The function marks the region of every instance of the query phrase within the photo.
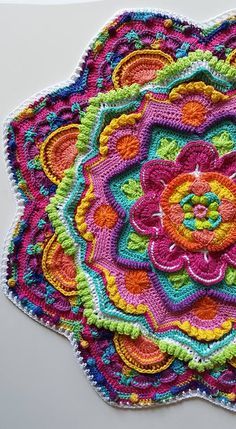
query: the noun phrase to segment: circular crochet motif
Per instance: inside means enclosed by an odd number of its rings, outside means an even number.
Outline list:
[[[163,68],[167,64],[173,61],[171,56],[159,50],[150,50],[146,49],[142,50],[135,51],[126,56],[123,60],[120,61],[114,71],[112,76],[115,88],[133,84],[134,83],[144,84],[145,83],[154,80],[157,74],[158,70]]]
[[[149,253],[154,265],[161,270],[170,272],[177,271],[185,266],[191,276],[206,285],[218,282],[224,275],[227,260],[236,265],[230,245],[236,242],[236,186],[233,180],[227,176],[227,171],[231,172],[230,160],[234,164],[235,155],[219,158],[217,152],[213,146],[204,142],[189,142],[180,152],[175,162],[158,160],[145,163],[142,168],[140,175],[144,194],[133,206],[131,212],[131,223],[136,231],[150,237]],[[214,258],[215,263],[214,270],[210,275],[207,269],[210,257]],[[200,277],[195,268],[202,261],[205,266]],[[228,248],[223,257],[221,253],[216,253]],[[204,254],[204,259],[198,256]]]
[[[47,138],[43,144],[41,150],[41,161],[44,166],[44,170],[47,175],[52,182],[59,184],[64,174],[64,171],[71,166],[78,152],[76,148],[76,142],[78,137],[79,129],[78,125],[73,124],[71,125],[62,127],[58,129]]]
[[[235,223],[236,207],[235,203],[236,191],[236,187],[233,181],[218,173],[202,173],[198,178],[187,175],[181,175],[171,182],[161,196],[160,207],[163,211],[163,223],[164,227],[178,244],[191,251],[196,250],[202,250],[211,251],[222,250],[235,241]],[[225,195],[225,198],[220,199],[220,195]],[[203,189],[208,189],[206,193]],[[216,189],[215,193],[212,189]],[[181,191],[183,192],[181,197]]]
[[[105,401],[120,407],[143,407],[164,404],[193,396],[204,398],[236,411],[236,120],[235,16],[221,18],[203,28],[158,12],[144,11],[123,12],[104,28],[92,42],[77,72],[68,83],[38,97],[6,124],[6,149],[11,176],[19,201],[19,213],[4,256],[4,292],[18,307],[42,324],[66,336],[69,340],[88,378]]]
[[[136,370],[141,373],[145,373],[150,374],[160,372],[169,367],[173,360],[170,356],[165,353],[161,352],[158,346],[156,346],[153,342],[146,338],[141,336],[135,340],[130,340],[129,337],[120,335],[115,335],[114,340],[115,346],[118,352],[128,367],[132,368]]]

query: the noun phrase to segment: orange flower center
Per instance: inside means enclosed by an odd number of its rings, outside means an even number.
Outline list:
[[[189,101],[183,106],[182,111],[182,120],[186,125],[195,126],[200,126],[203,122],[205,119],[206,114],[207,110],[205,106],[201,103],[197,101]]]
[[[126,274],[125,279],[125,285],[128,291],[134,294],[139,294],[146,291],[150,286],[149,278],[147,273],[144,271],[138,270],[130,271]]]
[[[96,209],[94,215],[94,220],[96,224],[102,228],[107,228],[112,229],[115,225],[118,219],[118,216],[114,209],[110,206],[109,205],[103,204]]]
[[[118,152],[123,159],[126,160],[132,159],[138,154],[139,150],[139,139],[131,135],[127,135],[120,138],[119,139],[116,147]]]
[[[218,309],[218,305],[216,301],[213,299],[209,297],[206,297],[201,299],[195,304],[194,309],[194,314],[199,318],[203,320],[210,320],[214,318],[217,314]]]

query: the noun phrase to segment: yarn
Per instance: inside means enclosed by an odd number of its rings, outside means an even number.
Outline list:
[[[21,208],[4,256],[4,291],[15,304],[34,319],[68,337],[90,381],[106,402],[122,407],[146,407],[172,402],[193,396],[202,397],[236,411],[236,130],[235,125],[236,97],[236,21],[234,16],[223,17],[202,28],[179,18],[153,11],[136,11],[121,13],[102,30],[90,45],[76,77],[24,106],[6,123],[6,148],[9,168]]]

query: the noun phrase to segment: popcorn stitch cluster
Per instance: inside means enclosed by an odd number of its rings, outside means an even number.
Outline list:
[[[68,337],[89,379],[103,398],[113,406],[140,407],[166,403],[193,396],[199,396],[231,409],[236,410],[236,143],[235,113],[236,109],[236,19],[233,15],[204,28],[152,11],[132,11],[122,13],[103,29],[90,46],[77,77],[73,82],[44,95],[26,107],[10,120],[6,128],[6,146],[9,168],[21,205],[20,213],[7,248],[5,260],[4,290],[11,300],[30,316]]]

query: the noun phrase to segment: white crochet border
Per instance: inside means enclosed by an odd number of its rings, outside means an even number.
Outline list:
[[[76,340],[71,332],[43,322],[37,317],[23,307],[19,299],[13,296],[6,283],[7,273],[8,250],[12,237],[13,232],[24,211],[24,202],[14,180],[12,171],[7,154],[8,141],[7,132],[9,125],[14,118],[31,103],[52,92],[59,89],[72,84],[78,79],[87,55],[98,35],[104,28],[125,12],[149,12],[157,13],[187,22],[203,29],[209,28],[236,15],[236,9],[229,10],[209,20],[200,23],[189,19],[187,17],[172,13],[166,10],[143,8],[133,8],[129,9],[121,9],[110,19],[106,22],[102,28],[90,42],[83,54],[75,70],[68,80],[49,87],[35,94],[26,100],[12,112],[8,116],[5,120],[3,126],[3,133],[4,155],[8,175],[12,190],[16,200],[16,204],[17,208],[15,217],[6,237],[4,243],[4,249],[2,253],[0,280],[1,287],[4,293],[17,307],[34,320],[40,324],[66,337],[71,343],[75,356],[94,389],[103,400],[110,405],[120,408],[142,408],[159,407],[163,405],[175,403],[185,399],[198,398],[202,398],[214,404],[229,410],[236,412],[236,405],[231,405],[222,400],[215,399],[198,389],[194,391],[190,389],[186,392],[180,394],[173,399],[165,400],[160,403],[155,403],[148,406],[143,406],[135,404],[131,405],[129,403],[120,405],[106,398],[101,389],[89,374],[90,370],[87,367],[86,363],[84,363]]]

